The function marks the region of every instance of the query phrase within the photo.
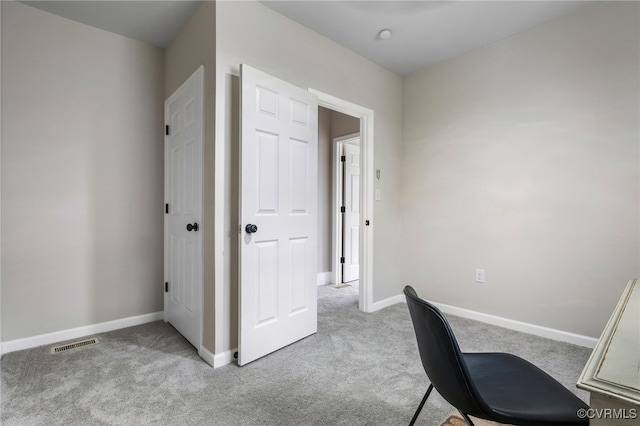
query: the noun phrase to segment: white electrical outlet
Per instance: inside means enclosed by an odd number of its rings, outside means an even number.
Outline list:
[[[483,269],[476,269],[475,272],[475,281],[479,283],[484,283],[485,281],[485,270]]]

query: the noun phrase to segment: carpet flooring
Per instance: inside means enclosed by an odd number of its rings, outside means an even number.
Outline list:
[[[192,346],[168,324],[157,322],[97,335],[99,344],[50,355],[49,346],[5,354],[1,359],[0,420],[1,425],[300,425],[407,425],[429,384],[419,358],[406,304],[397,304],[371,314],[361,313],[357,308],[358,286],[336,289],[331,286],[319,287],[318,333],[243,367],[233,364],[214,370],[201,360]],[[463,351],[504,351],[516,354],[539,366],[586,401],[587,394],[576,389],[575,383],[590,353],[589,349],[533,336],[461,318],[450,316],[450,322]],[[434,391],[417,421],[419,425],[438,426],[454,410]]]
[[[439,426],[469,426],[467,422],[459,415],[459,414],[455,413],[448,416]],[[510,425],[505,425],[494,422],[476,418],[471,416],[474,426],[508,426]]]

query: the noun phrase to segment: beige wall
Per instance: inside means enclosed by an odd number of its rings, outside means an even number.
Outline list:
[[[203,216],[202,221],[204,266],[203,287],[204,296],[203,313],[203,345],[212,352],[214,351],[215,328],[214,323],[215,318],[214,255],[215,236],[214,227],[215,163],[215,77],[216,63],[215,42],[216,36],[215,25],[216,3],[212,1],[203,1],[198,7],[187,23],[167,48],[165,54],[165,79],[164,94],[167,99],[200,65],[204,65],[204,117],[203,156]]]
[[[218,102],[216,125],[218,144],[224,144],[225,156],[225,194],[219,208],[224,209],[224,229],[225,239],[222,278],[219,289],[218,318],[220,328],[216,334],[216,353],[235,347],[237,334],[237,199],[234,195],[237,190],[237,133],[233,130],[237,120],[237,76],[240,63],[245,63],[303,88],[313,88],[373,110],[375,114],[375,134],[374,167],[385,171],[386,180],[375,183],[384,188],[398,188],[400,175],[401,101],[401,78],[396,75],[256,2],[225,2],[217,2],[217,96]],[[374,245],[373,250],[373,300],[378,301],[397,295],[401,289],[400,272],[397,266],[400,262],[399,217],[399,199],[396,191],[388,190],[383,201],[375,202],[372,220]]]
[[[237,345],[237,151],[238,65],[244,62],[299,86],[313,88],[375,110],[374,168],[382,170],[382,180],[374,182],[384,198],[374,203],[374,302],[399,294],[403,284],[413,284],[424,297],[452,305],[590,336],[598,335],[628,279],[640,275],[640,210],[638,2],[614,2],[595,6],[403,79],[255,2],[203,2],[165,53],[142,43],[70,21],[18,3],[2,2],[2,293],[1,336],[4,341],[162,310],[162,149],[163,101],[201,64],[205,64],[204,229],[205,283],[204,346],[218,354]],[[348,121],[321,113],[326,140],[352,132]],[[321,249],[321,269],[330,270],[330,234]],[[487,270],[487,282],[479,285],[472,280],[476,266]],[[331,150],[319,154],[331,177]],[[331,213],[320,218],[320,227],[331,227]],[[318,195],[331,201],[329,184]]]
[[[62,18],[19,3],[2,1],[2,340],[6,341],[138,315],[162,311],[163,253],[163,170],[162,145],[163,110],[163,51],[151,46]]]
[[[335,138],[352,134],[359,132],[360,128],[360,121],[358,118],[337,112],[338,111],[332,111],[331,130],[331,134],[332,138]]]
[[[318,113],[318,245],[317,249],[318,255],[318,272],[330,272],[332,268],[331,256],[332,252],[332,215],[333,197],[332,193],[333,185],[333,176],[332,159],[333,157],[331,128],[332,122],[332,111],[319,106]]]
[[[320,107],[318,119],[318,272],[331,272],[333,268],[332,258],[333,242],[333,231],[332,227],[333,221],[333,182],[334,172],[333,168],[334,148],[333,139],[359,132],[360,119],[339,112]]]
[[[404,80],[402,184],[403,262],[403,283],[414,285],[422,297],[443,303],[597,338],[628,280],[640,275],[639,72],[639,4],[635,2],[614,2],[589,7],[574,16],[560,19],[408,77]],[[486,284],[474,283],[474,268],[486,268]]]

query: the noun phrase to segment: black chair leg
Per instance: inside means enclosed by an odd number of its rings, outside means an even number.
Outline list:
[[[468,424],[470,426],[474,426],[474,424],[469,417],[469,416],[464,413],[460,411],[460,413]]]
[[[418,416],[422,409],[425,403],[433,388],[433,385],[430,385],[423,398],[409,425],[409,426],[413,426],[418,417]]]

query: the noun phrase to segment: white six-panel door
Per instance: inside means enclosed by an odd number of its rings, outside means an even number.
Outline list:
[[[201,341],[202,270],[202,231],[201,227],[202,209],[202,157],[203,101],[203,67],[201,67],[165,101],[165,118],[170,132],[165,137],[165,201],[168,205],[168,214],[165,210],[165,279],[168,285],[165,308],[165,320],[175,327],[189,342],[199,349]]]
[[[359,279],[359,266],[360,211],[360,146],[353,144],[344,144],[344,157],[345,155],[343,182],[344,185],[343,192],[345,212],[343,215],[343,257],[344,257],[342,281],[346,283]]]
[[[243,365],[316,332],[317,326],[317,98],[309,92],[243,64],[241,70],[240,228],[239,323],[238,365]]]

